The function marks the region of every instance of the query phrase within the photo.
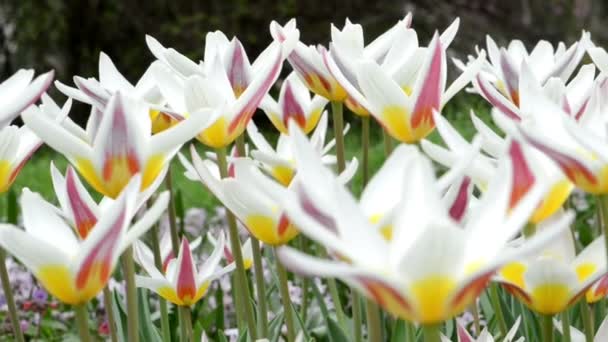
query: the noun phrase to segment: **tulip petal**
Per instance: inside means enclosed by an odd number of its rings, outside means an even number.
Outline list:
[[[441,106],[441,96],[445,88],[446,69],[445,52],[441,43],[437,36],[435,35],[429,46],[426,59],[420,71],[412,92],[412,98],[416,100],[413,110],[411,120],[412,129],[416,129],[423,125],[426,127],[434,127],[434,121],[432,116],[433,110],[439,111]]]
[[[1,93],[9,100],[4,100],[0,109],[0,123],[4,125],[11,121],[26,108],[37,101],[47,89],[50,85],[54,76],[54,71],[50,71],[37,77],[26,87],[19,92],[16,96],[8,97],[10,94]],[[14,83],[20,83],[29,78],[29,72],[23,72],[13,76],[16,78],[11,78],[7,86],[15,86]]]
[[[34,236],[28,232],[22,230],[7,224],[0,224],[0,245],[13,255],[29,269],[36,273],[43,267],[47,265],[64,265],[68,264],[73,250],[64,250],[54,244],[48,243],[51,241],[43,237]]]
[[[105,88],[113,92],[119,91],[128,92],[133,92],[135,89],[131,83],[121,74],[113,63],[109,56],[104,53],[105,52],[100,52],[99,61],[99,80],[104,87]]]

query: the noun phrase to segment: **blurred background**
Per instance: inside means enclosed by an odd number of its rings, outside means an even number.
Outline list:
[[[4,79],[20,68],[33,67],[39,72],[53,68],[56,72],[56,78],[68,84],[72,84],[71,76],[97,77],[98,52],[104,51],[111,57],[118,68],[130,81],[135,82],[154,59],[145,43],[145,34],[150,34],[166,45],[174,48],[195,60],[202,58],[205,35],[208,31],[221,30],[229,37],[236,35],[243,43],[250,56],[256,56],[271,40],[268,27],[272,19],[283,23],[296,16],[303,41],[308,44],[327,43],[330,36],[330,22],[341,28],[346,17],[363,25],[368,41],[387,29],[408,12],[413,12],[413,26],[419,33],[422,44],[427,44],[435,29],[443,30],[457,17],[461,18],[460,30],[449,53],[453,56],[462,56],[474,52],[474,45],[485,46],[485,35],[490,34],[500,45],[514,38],[523,39],[529,50],[540,38],[556,43],[563,40],[568,45],[579,38],[583,29],[591,31],[593,40],[597,45],[608,41],[608,33],[605,29],[608,6],[605,0],[427,0],[411,1],[389,0],[309,0],[305,1],[285,0],[220,0],[186,1],[150,0],[144,1],[124,0],[0,0],[0,79]]]

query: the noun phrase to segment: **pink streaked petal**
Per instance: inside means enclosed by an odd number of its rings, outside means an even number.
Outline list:
[[[432,116],[433,110],[440,111],[441,101],[441,97],[443,90],[443,86],[445,70],[443,69],[445,64],[445,52],[442,47],[441,41],[435,35],[433,50],[430,64],[427,73],[423,75],[424,79],[420,91],[417,95],[416,103],[413,110],[411,121],[412,128],[416,128],[426,123],[430,123],[431,128],[434,125]]]
[[[26,151],[25,156],[23,156],[17,165],[12,169],[9,177],[8,182],[9,185],[13,183],[20,172],[27,162],[38,148],[43,144],[41,141],[40,143],[36,143],[29,151]]]
[[[302,107],[299,102],[298,102],[294,93],[292,84],[288,81],[286,81],[285,89],[282,100],[282,107],[283,117],[282,117],[285,127],[288,127],[290,119],[292,119],[303,129],[306,124],[306,119],[304,111]]]
[[[476,84],[477,84],[482,96],[492,105],[513,120],[517,121],[521,120],[517,107],[509,101],[500,93],[480,74],[476,79]]]
[[[237,114],[231,122],[228,128],[228,132],[231,133],[235,131],[238,127],[246,127],[247,123],[255,112],[255,111],[262,100],[276,80],[281,70],[282,64],[282,57],[279,48],[269,71],[264,70],[263,77],[264,77],[259,84],[254,80],[237,101],[236,109]]]
[[[90,98],[91,102],[99,109],[103,110],[109,100],[111,95],[104,89],[99,85],[97,81],[92,80],[88,80],[78,76],[74,76],[74,81],[75,85],[86,95]]]
[[[519,74],[513,64],[506,50],[503,48],[500,52],[500,65],[502,72],[506,85],[508,91],[512,101],[519,108]]]
[[[454,201],[451,205],[449,211],[450,217],[456,221],[461,222],[466,212],[469,200],[470,195],[469,188],[470,190],[471,179],[468,177],[464,177],[461,182],[459,186],[458,193]]]
[[[593,287],[593,292],[595,297],[606,297],[607,294],[608,296],[608,275],[605,275],[597,281]]]
[[[486,287],[490,281],[495,272],[496,271],[492,270],[485,273],[480,274],[473,278],[459,289],[456,293],[452,299],[452,305],[457,308],[464,309],[464,306],[473,301],[477,298]]]
[[[98,282],[103,284],[108,281],[111,273],[114,253],[118,246],[122,231],[126,223],[126,208],[123,207],[111,227],[102,237],[98,239],[98,244],[92,248],[88,254],[84,258],[76,274],[76,288],[81,289],[85,288],[88,282],[92,281],[91,277],[98,275]]]
[[[51,71],[39,76],[31,83],[15,98],[9,99],[8,105],[3,108],[0,108],[0,121],[6,124],[11,121],[24,110],[24,109],[37,102],[50,85],[54,76],[54,71]]]
[[[169,251],[169,252],[166,256],[163,261],[162,268],[163,273],[166,273],[168,267],[170,262],[174,259],[175,259],[175,255],[174,255],[173,251]]]
[[[583,103],[576,114],[575,115],[575,120],[577,121],[581,120],[580,119],[586,111],[587,108],[589,103],[590,98],[587,98]]]
[[[97,222],[97,218],[92,209],[87,204],[78,188],[77,177],[73,168],[69,165],[66,176],[66,189],[67,197],[72,213],[71,213],[74,218],[75,227],[80,238],[85,239],[90,231]]]
[[[195,298],[197,290],[194,264],[188,241],[183,237],[179,255],[179,261],[177,273],[177,281],[176,285],[178,297],[186,303]]]
[[[588,182],[594,185],[598,183],[598,179],[590,169],[574,158],[563,153],[539,141],[525,132],[522,132],[524,137],[527,139],[530,144],[542,152],[551,159],[559,166],[569,179],[576,184],[577,175],[581,176]]]
[[[314,203],[304,189],[302,185],[297,187],[297,192],[300,206],[305,213],[324,227],[325,227],[335,234],[339,233],[338,232],[335,220],[331,216],[327,214]]]
[[[520,143],[516,141],[512,141],[509,147],[509,154],[512,165],[513,175],[513,181],[509,206],[510,208],[514,208],[522,197],[526,194],[536,181],[535,177],[529,166]]]
[[[458,323],[457,326],[457,331],[458,341],[461,342],[473,342],[475,341],[468,332],[464,326],[460,323]]]
[[[281,214],[281,215],[279,219],[278,228],[278,234],[279,236],[283,236],[287,230],[290,225],[290,222],[287,215],[285,213]]]
[[[228,63],[227,68],[227,75],[236,97],[238,98],[250,83],[249,65],[250,65],[247,55],[241,42],[235,37],[231,42],[231,49],[228,51],[232,53],[227,58]]]

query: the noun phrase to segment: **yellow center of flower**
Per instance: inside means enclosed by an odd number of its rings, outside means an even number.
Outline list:
[[[249,215],[245,221],[245,224],[251,233],[253,235],[259,240],[270,245],[281,245],[286,243],[296,236],[298,232],[290,222],[281,233],[279,231],[279,223],[272,218],[264,215]]]
[[[414,282],[410,288],[412,295],[415,300],[417,311],[417,320],[423,324],[428,324],[440,322],[448,318],[451,312],[451,308],[449,308],[448,301],[456,287],[456,281],[449,276],[439,275],[433,275],[418,281]]]
[[[525,288],[524,275],[526,269],[526,265],[522,263],[518,262],[513,262],[506,265],[500,270],[500,274],[504,279],[513,284],[523,289]]]
[[[189,295],[182,298],[179,297],[176,292],[173,288],[167,286],[158,288],[156,292],[162,297],[167,300],[176,305],[185,306],[189,306],[194,304],[200,300],[206,293],[210,284],[207,280],[197,291],[193,299]]]
[[[170,116],[163,114],[158,110],[150,110],[149,113],[152,125],[151,128],[152,133],[155,134],[166,130],[173,126],[176,122]]]
[[[7,191],[12,183],[11,176],[11,164],[9,161],[5,160],[0,160],[0,193],[3,193]]]
[[[295,171],[293,168],[286,166],[276,166],[272,168],[272,176],[279,182],[283,185],[287,187],[291,182],[294,176]]]
[[[380,228],[380,232],[385,239],[385,240],[390,241],[392,240],[393,231],[393,227],[390,223],[381,227]],[[374,214],[370,216],[369,221],[373,224],[377,224],[382,219],[383,215],[378,213],[379,214]]]
[[[540,285],[533,289],[531,293],[531,302],[534,310],[543,314],[550,314],[550,315],[562,312],[568,305],[570,298],[570,292],[568,287],[563,284],[553,284],[549,283]]]
[[[93,276],[89,277],[84,287],[79,290],[76,289],[74,279],[68,267],[61,265],[48,265],[40,268],[35,275],[44,288],[52,295],[56,297],[61,301],[65,303],[75,305],[85,303],[94,297],[107,285],[98,281],[97,273],[93,271]]]

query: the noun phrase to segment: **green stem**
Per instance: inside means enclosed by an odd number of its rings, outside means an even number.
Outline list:
[[[171,242],[172,248],[174,255],[177,255],[179,248],[179,238],[177,226],[176,221],[176,215],[174,195],[174,191],[172,183],[172,174],[170,166],[165,177],[165,185],[170,194],[168,208],[169,219],[170,231]]]
[[[541,315],[542,326],[543,334],[543,342],[553,342],[553,316],[551,315]]]
[[[252,236],[250,236],[253,255],[254,268],[258,306],[258,310],[259,328],[260,338],[269,338],[268,327],[267,309],[265,284],[263,272],[262,259],[260,245],[258,240]]]
[[[24,339],[20,324],[18,313],[15,303],[8,273],[6,266],[6,253],[4,249],[0,248],[0,277],[10,318],[14,334],[15,340],[20,342],[24,342]]]
[[[288,286],[288,282],[287,273],[284,267],[280,261],[278,257],[277,251],[275,248],[275,258],[277,271],[279,279],[279,288],[284,311],[285,323],[287,327],[287,342],[295,342],[295,327],[292,312],[291,303]]]
[[[189,342],[193,340],[192,337],[193,336],[191,320],[192,320],[191,316],[190,307],[186,306],[179,306],[179,310],[181,318],[180,323],[181,341],[185,342]]]
[[[382,341],[382,329],[381,322],[380,311],[377,304],[373,301],[367,298],[366,303],[366,315],[368,331],[368,341]]]
[[[608,194],[604,194],[599,196],[598,197],[598,203],[601,217],[602,227],[602,232],[604,236],[606,255],[608,261]]]
[[[236,270],[234,274],[236,289],[235,287],[236,296],[242,299],[240,305],[244,307],[236,310],[243,310],[251,339],[256,341],[257,337],[255,319],[252,306],[249,299],[251,298],[249,288],[246,281],[246,275],[243,260],[240,241],[238,234],[237,226],[235,217],[231,211],[226,206],[230,241],[231,243],[231,248],[236,266]],[[217,160],[221,178],[227,177],[228,173],[228,169],[226,153],[226,147],[216,149]],[[238,304],[236,297],[234,302]]]
[[[80,340],[82,342],[91,342],[91,337],[88,324],[88,320],[87,303],[83,303],[85,304],[80,304],[73,307],[77,324],[79,330]]]
[[[536,225],[532,223],[528,223],[524,226],[523,230],[523,234],[525,238],[529,238],[533,236],[536,232]]]
[[[103,295],[104,305],[108,322],[108,326],[110,331],[110,337],[112,342],[118,342],[118,339],[114,317],[113,307],[112,294],[107,285],[103,290]]]
[[[122,258],[124,275],[126,282],[127,308],[128,334],[128,341],[133,342],[138,342],[139,338],[139,331],[138,326],[139,322],[138,315],[138,301],[135,280],[135,274],[133,258],[133,247],[129,246],[125,251]]]
[[[424,325],[422,326],[423,332],[424,342],[440,342],[441,340],[440,333],[440,329],[439,331],[440,325],[438,324],[434,324],[436,325]]]
[[[479,311],[477,307],[477,302],[475,301],[470,305],[471,310],[474,320],[474,327],[476,336],[479,336],[481,332],[480,320],[479,315]]]
[[[370,126],[370,116],[362,116],[361,118],[362,132],[361,130],[362,137],[361,135],[362,143],[362,170],[363,188],[366,185],[369,178],[369,160]]]
[[[392,153],[393,147],[393,143],[392,138],[388,132],[386,131],[388,130],[383,129],[384,146],[385,154],[387,157]]]
[[[498,291],[498,284],[491,284],[489,289],[490,295],[490,301],[496,317],[501,335],[505,337],[508,331],[501,304]]]
[[[405,321],[406,335],[406,341],[416,341],[416,326],[412,323],[408,321]]]
[[[337,285],[335,278],[327,278],[327,284],[329,291],[331,297],[334,304],[334,308],[336,312],[336,316],[341,327],[346,327],[346,318],[342,306]]]
[[[160,309],[161,315],[161,325],[162,337],[164,342],[170,342],[171,338],[171,331],[168,314],[167,301],[163,298],[159,296]],[[152,230],[152,240],[153,252],[155,265],[163,274],[163,262],[160,250],[160,246],[159,231],[158,225],[155,225]]]
[[[587,303],[585,298],[580,299],[580,310],[583,323],[584,330],[586,341],[591,342],[594,340],[594,334],[595,334],[593,325],[591,317],[591,311],[590,307]]]
[[[354,342],[362,342],[362,325],[361,300],[359,294],[353,289],[351,289],[352,309],[353,322],[354,336]]]
[[[562,336],[563,334],[562,342],[571,342],[570,322],[568,310],[565,310],[562,314]]]
[[[345,168],[345,149],[344,145],[343,124],[343,106],[342,102],[332,101],[331,104],[332,108],[333,122],[335,141],[337,162],[338,172],[342,172]]]
[[[251,242],[254,267],[254,275],[256,284],[256,288],[258,305],[257,307],[258,311],[258,333],[260,333],[260,338],[269,338],[268,325],[267,310],[266,295],[265,282],[263,274],[262,257],[259,240],[253,236],[250,236]],[[236,139],[236,146],[239,157],[246,157],[245,139],[245,135],[241,134]]]

